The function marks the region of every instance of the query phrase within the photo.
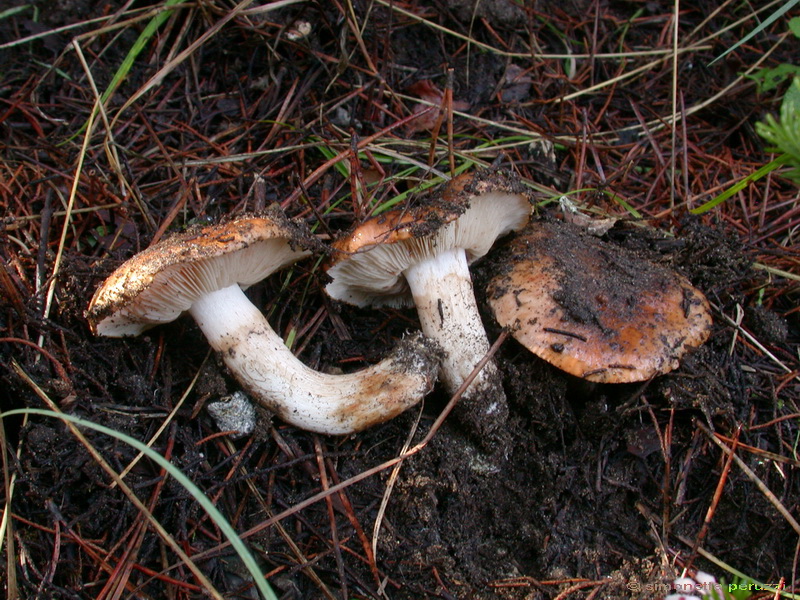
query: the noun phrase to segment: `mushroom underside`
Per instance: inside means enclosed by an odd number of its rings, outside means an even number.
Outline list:
[[[370,223],[371,242],[362,246],[357,245],[358,232],[346,239],[354,248],[338,257],[326,270],[331,279],[325,290],[334,299],[358,306],[408,307],[414,304],[404,273],[415,265],[434,258],[438,255],[453,250],[461,250],[469,264],[488,253],[496,239],[523,226],[529,218],[530,206],[525,197],[504,193],[492,193],[473,198],[468,209],[448,213],[453,220],[444,223],[426,210],[419,220],[403,219],[401,226],[390,226],[396,219],[387,218],[387,230],[383,236],[374,233],[377,225]],[[512,204],[502,219],[496,215],[498,205]]]
[[[237,284],[245,288],[260,281],[270,274],[308,255],[308,251],[292,248],[283,238],[256,241],[235,252],[196,258],[192,257],[192,246],[188,246],[185,253],[168,262],[163,255],[159,257],[156,245],[138,255],[112,274],[96,292],[86,312],[95,334],[113,337],[135,336],[152,327],[175,320],[205,294],[211,291]]]

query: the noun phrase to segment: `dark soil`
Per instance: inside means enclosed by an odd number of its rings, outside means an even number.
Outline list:
[[[109,126],[102,117],[83,152],[84,127],[95,101],[92,84],[102,93],[149,19],[124,24],[148,3],[20,2],[0,22],[0,45],[68,25],[78,26],[0,49],[0,208],[0,410],[54,407],[151,443],[211,498],[246,541],[279,598],[663,598],[684,567],[732,580],[722,562],[754,579],[798,591],[798,533],[776,505],[798,518],[799,315],[796,186],[778,175],[758,182],[712,211],[693,216],[689,210],[771,159],[752,126],[767,111],[776,112],[781,90],[759,95],[754,84],[742,80],[707,106],[703,104],[763,56],[786,27],[778,23],[713,68],[708,62],[747,33],[749,24],[714,37],[680,58],[680,105],[690,110],[678,130],[676,188],[669,185],[670,131],[659,126],[671,113],[671,57],[616,85],[573,97],[569,96],[653,60],[651,55],[617,60],[568,56],[669,48],[672,3],[503,3],[473,15],[465,2],[438,2],[352,3],[361,29],[350,26],[349,4],[307,2],[235,16],[118,116],[120,107],[180,52],[231,13],[231,4],[209,1],[175,11],[145,48],[108,104]],[[452,94],[476,120],[454,118],[455,163],[495,164],[514,171],[534,191],[540,212],[553,216],[559,194],[588,189],[572,198],[589,211],[619,219],[602,238],[681,274],[706,295],[714,310],[710,340],[684,357],[679,369],[648,381],[613,385],[590,383],[552,368],[509,337],[496,352],[511,413],[505,448],[489,463],[455,420],[447,418],[424,446],[400,464],[361,476],[424,439],[449,399],[439,388],[417,409],[357,435],[335,438],[299,431],[261,413],[257,433],[239,440],[218,432],[204,405],[239,389],[189,317],[125,340],[93,337],[84,313],[97,286],[121,263],[165,235],[279,203],[290,216],[306,220],[323,244],[369,216],[370,208],[407,192],[432,175],[409,164],[427,164],[431,133],[399,125],[354,157],[349,148],[413,113],[415,99],[401,94],[421,79],[445,90],[452,66]],[[201,585],[65,424],[49,417],[4,417],[3,496],[11,501],[0,579],[10,598],[205,598]],[[412,310],[369,310],[334,304],[323,292],[325,277],[311,258],[247,291],[305,363],[320,370],[352,370],[380,359],[418,321]],[[83,429],[92,446],[124,480],[224,597],[255,597],[246,572],[205,513],[182,486],[123,442]],[[682,8],[681,33],[689,45],[745,15],[704,2]],[[476,293],[491,341],[503,334],[487,305],[486,286],[503,268],[505,240],[472,268]],[[715,442],[731,447],[774,497],[770,498]],[[439,132],[435,168],[449,173],[445,123]],[[307,506],[299,503],[353,476],[358,481]],[[771,54],[768,66],[797,59],[789,42]],[[369,201],[351,199],[370,180]],[[371,545],[375,521],[380,523],[375,555]],[[79,34],[82,59],[68,43]],[[524,54],[533,42],[543,57]],[[68,200],[79,171],[74,206]],[[338,169],[326,162],[343,152]]]

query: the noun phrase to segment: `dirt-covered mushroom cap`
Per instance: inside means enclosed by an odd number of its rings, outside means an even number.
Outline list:
[[[532,206],[524,187],[513,176],[492,170],[477,172],[455,178],[429,199],[412,208],[395,210],[370,219],[334,244],[335,256],[326,271],[332,280],[325,289],[335,299],[360,306],[371,305],[406,306],[413,300],[418,312],[423,333],[441,346],[445,354],[441,365],[441,378],[450,394],[458,389],[489,350],[489,344],[476,303],[468,265],[488,252],[497,238],[524,226],[530,216]],[[457,415],[479,437],[490,445],[493,434],[502,428],[508,412],[499,372],[491,360],[463,394]]]
[[[462,249],[469,264],[483,256],[490,250],[496,239],[524,226],[531,214],[531,203],[525,189],[515,177],[501,171],[483,170],[458,176],[446,184],[438,193],[409,209],[396,209],[374,217],[357,226],[333,244],[334,254],[326,269],[332,280],[325,289],[332,298],[359,306],[413,306],[413,300],[404,272],[411,267],[453,249]]]
[[[236,284],[244,289],[264,279],[270,274],[310,254],[305,248],[312,244],[309,234],[296,223],[288,219],[276,209],[257,216],[242,216],[221,224],[193,228],[165,239],[131,258],[112,274],[94,294],[87,311],[87,318],[94,334],[112,337],[135,336],[154,326],[173,321],[207,293]]]
[[[513,336],[535,354],[568,373],[596,382],[613,383],[640,381],[675,369],[685,352],[704,343],[710,334],[711,318],[707,299],[682,276],[672,270],[587,234],[579,227],[561,222],[537,221],[531,223],[511,244],[506,254],[498,260],[499,268],[507,269],[492,280],[488,288],[489,303],[499,324],[512,328]]]
[[[171,238],[148,249],[126,262],[104,283],[92,299],[87,314],[93,331],[104,336],[137,335],[147,328],[172,320],[186,310],[245,390],[261,404],[287,422],[304,429],[329,434],[349,434],[391,418],[420,401],[435,383],[439,361],[438,346],[420,335],[407,336],[384,360],[352,374],[328,375],[312,370],[295,357],[259,310],[248,299],[243,289],[309,253],[297,244],[313,244],[305,230],[276,211],[268,216],[241,218],[219,225],[200,228]]]

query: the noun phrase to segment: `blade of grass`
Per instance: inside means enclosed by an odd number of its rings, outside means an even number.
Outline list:
[[[85,135],[77,160],[75,174],[69,194],[65,217],[56,255],[53,266],[50,283],[46,291],[43,318],[47,319],[50,313],[65,247],[67,236],[71,223],[73,210],[89,142],[89,135]],[[99,107],[96,103],[86,123],[90,131]],[[45,334],[41,331],[37,345],[43,346]]]
[[[680,9],[680,0],[674,0],[673,11],[672,45],[671,94],[671,113],[672,117],[670,125],[671,135],[670,164],[670,208],[674,209],[676,193],[676,164],[677,142],[677,128],[678,84],[679,62],[678,63],[679,51]]]
[[[8,449],[4,425],[0,419],[0,457],[2,458],[3,482],[5,493],[5,505],[0,522],[0,551],[2,551],[4,540],[6,548],[6,582],[7,596],[9,600],[15,600],[20,597],[16,576],[16,568],[15,561],[16,557],[13,522],[11,518],[11,508],[16,480],[16,471],[12,476],[10,466],[7,456]]]
[[[24,37],[0,44],[0,50],[4,50],[10,48],[22,45],[40,39],[51,37],[77,29],[84,28],[100,23],[108,23],[113,21],[116,17],[114,13],[68,24],[52,29],[47,29]],[[126,14],[131,15],[137,15],[129,19],[123,21],[115,22],[110,25],[104,25],[87,33],[83,33],[75,36],[75,39],[80,39],[86,37],[90,37],[99,35],[127,27],[143,18],[142,13],[146,15],[153,11],[150,8],[138,9],[127,10]]]
[[[690,213],[697,215],[705,213],[711,210],[732,196],[745,188],[751,183],[756,181],[788,162],[788,156],[784,154],[776,158],[763,166],[753,173],[749,175],[720,194],[698,207],[690,209]]]
[[[729,564],[718,558],[713,554],[702,547],[697,548],[698,553],[721,569],[743,580],[751,582],[759,587],[758,589],[774,594],[773,599],[786,598],[792,600],[800,600],[800,595],[791,593],[777,587],[777,586],[761,582],[746,575]],[[689,547],[692,545],[692,541],[686,537],[681,535],[677,535],[678,539]]]
[[[216,35],[226,24],[241,14],[254,0],[242,0],[206,31],[187,47],[170,60],[127,100],[118,111],[113,121],[114,124],[130,106],[136,102],[149,91],[160,84],[167,76],[210,39]],[[264,7],[274,10],[302,2],[303,0],[277,0]]]
[[[7,9],[0,12],[0,20],[8,18],[16,14],[24,11],[29,8],[33,8],[33,5],[29,4],[25,4],[17,7]]]
[[[788,0],[783,6],[774,12],[758,26],[752,31],[712,61],[707,65],[710,66],[722,59],[737,48],[747,42],[774,22],[795,6],[800,0]]]
[[[162,11],[155,15],[147,24],[125,57],[100,98],[104,104],[128,75],[136,59],[164,22],[173,14],[174,10],[172,7],[183,2],[183,0],[165,0],[162,7]]]
[[[171,7],[183,2],[183,0],[165,0],[164,4],[156,15],[152,17],[138,37],[118,68],[100,98],[103,107],[130,72],[137,58],[164,22],[171,16],[174,11]],[[89,118],[69,139],[70,141],[85,131],[94,116],[93,112]]]
[[[71,432],[84,447],[93,459],[114,481],[129,500],[148,520],[158,535],[172,550],[180,559],[180,564],[185,565],[194,575],[198,581],[215,600],[222,600],[221,594],[217,591],[192,558],[187,555],[182,548],[164,528],[127,484],[121,479],[118,474],[87,439],[76,425],[69,419],[65,419],[67,425]],[[27,373],[16,361],[12,359],[11,364],[13,370],[51,410],[49,411],[56,415],[62,414],[59,408],[47,394],[33,381]],[[12,414],[0,412],[0,418]],[[27,409],[19,409],[14,412],[23,412]]]
[[[263,597],[272,600],[278,600],[276,596],[269,586],[254,558],[237,533],[222,514],[205,494],[179,469],[141,441],[105,426],[75,416],[43,409],[16,409],[6,412],[0,413],[0,418],[15,415],[36,415],[55,418],[67,421],[84,428],[88,428],[112,437],[131,446],[148,457],[164,469],[187,490],[206,512],[220,529],[247,568]]]

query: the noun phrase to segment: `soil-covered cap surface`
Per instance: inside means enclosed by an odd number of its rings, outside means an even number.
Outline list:
[[[534,222],[513,241],[506,254],[507,270],[490,281],[488,294],[493,313],[500,324],[512,328],[514,337],[534,353],[571,374],[596,382],[617,383],[641,381],[676,368],[681,355],[706,341],[711,329],[710,307],[704,296],[677,272],[628,250],[614,246],[590,234],[582,227],[559,221],[540,220]]]

